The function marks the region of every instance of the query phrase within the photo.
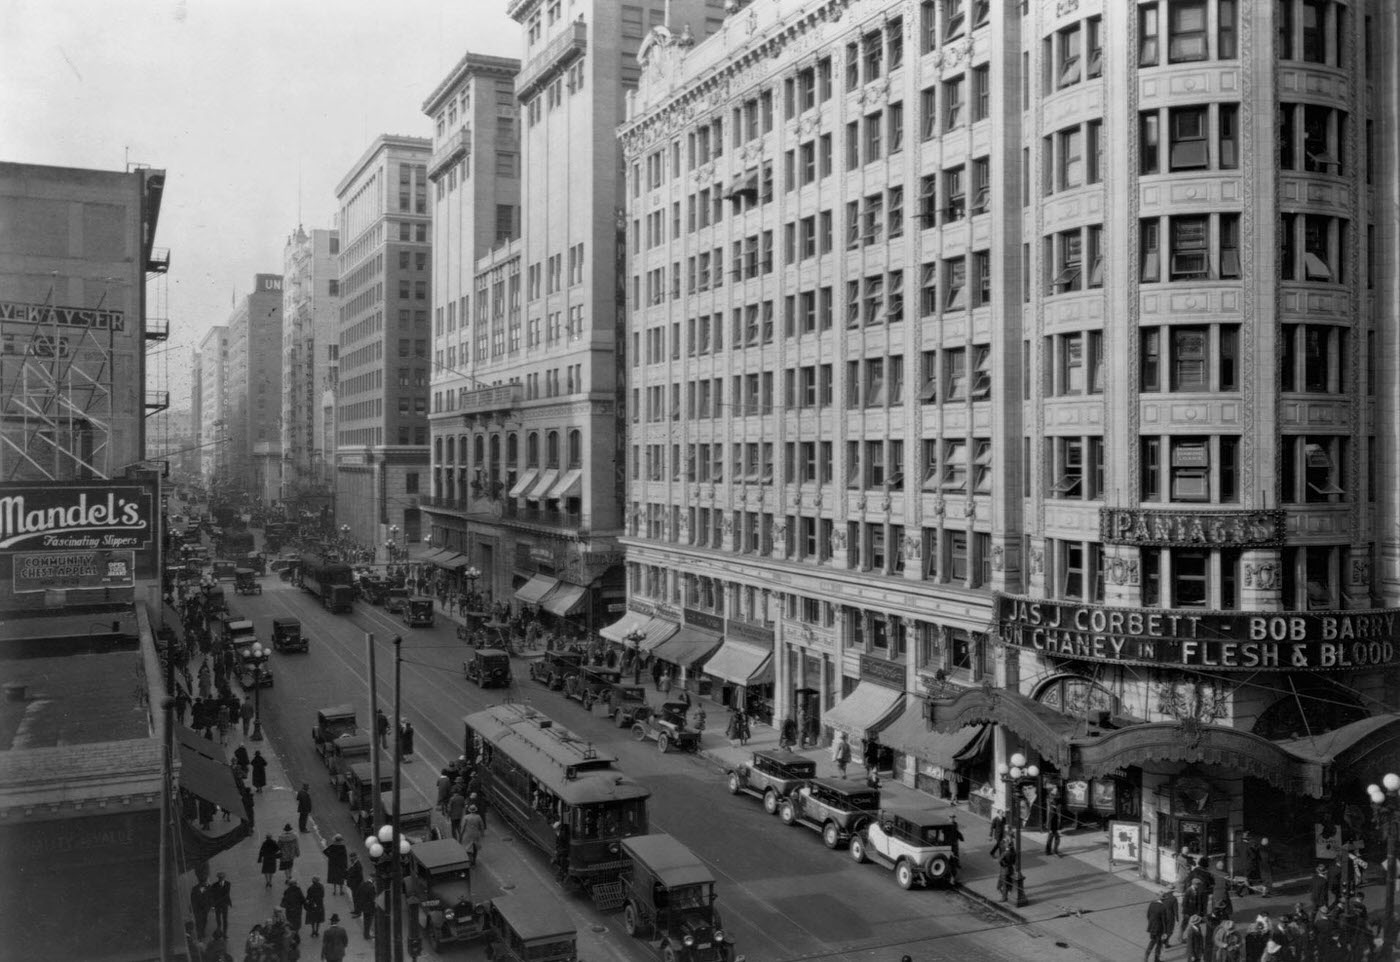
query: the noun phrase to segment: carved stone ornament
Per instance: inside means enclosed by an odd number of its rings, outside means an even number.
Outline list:
[[[940,496],[934,505],[933,512],[936,517],[941,518],[945,517],[947,509],[946,503]]]
[[[858,497],[856,501],[856,510],[859,512],[865,512],[867,505],[867,500],[866,495],[863,491]]]
[[[1044,548],[1036,547],[1031,549],[1030,556],[1030,569],[1032,574],[1043,574],[1044,570]]]
[[[1139,563],[1137,559],[1129,559],[1122,557],[1113,557],[1106,560],[1107,573],[1110,581],[1116,585],[1134,585],[1138,584]]]
[[[831,545],[833,550],[842,551],[846,550],[846,533],[842,530],[834,530],[831,536]]]
[[[787,527],[785,522],[780,521],[773,523],[772,532],[772,536],[775,543],[785,543],[787,535]]]
[[[721,526],[724,537],[727,538],[731,536],[733,532],[733,521],[731,515],[725,514],[721,520]]]
[[[813,113],[800,119],[797,125],[797,133],[799,137],[805,138],[816,133],[820,126],[820,113]]]
[[[1246,587],[1252,587],[1264,590],[1271,590],[1279,587],[1279,564],[1275,561],[1264,561],[1262,562],[1249,562],[1244,565],[1244,582]]]
[[[881,503],[881,510],[887,513],[890,511],[892,504],[892,498],[888,492],[884,494]]]
[[[813,500],[814,507],[821,508],[823,501],[823,497],[821,492],[819,489],[815,494]]]
[[[1080,5],[1078,0],[1058,0],[1056,7],[1056,17],[1062,17],[1077,11]]]
[[[857,99],[862,106],[868,108],[882,104],[888,99],[888,93],[889,85],[887,80],[883,79],[867,85],[860,90]]]
[[[998,543],[993,545],[992,550],[991,562],[993,570],[998,571],[1005,570],[1005,549],[1004,545]]]
[[[683,540],[688,539],[690,525],[688,515],[682,514],[679,519],[678,525],[679,533],[679,537]]]
[[[916,537],[912,535],[905,535],[903,538],[903,552],[906,560],[912,561],[919,559],[921,550],[920,540]]]
[[[977,515],[977,506],[975,501],[969,499],[965,504],[964,509],[964,517],[970,519],[976,519]]]
[[[1371,577],[1371,562],[1369,558],[1353,556],[1351,560],[1351,569],[1350,584],[1355,585],[1369,585]]]

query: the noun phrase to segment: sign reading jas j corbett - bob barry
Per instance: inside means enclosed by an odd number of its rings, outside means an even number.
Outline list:
[[[1400,609],[1321,612],[1259,611],[1253,612],[1213,612],[1179,609],[1121,608],[1000,595],[996,599],[997,621],[1005,643],[1059,657],[1126,663],[1229,670],[1308,669],[1342,670],[1390,665],[1400,662],[1396,631],[1400,630]]]

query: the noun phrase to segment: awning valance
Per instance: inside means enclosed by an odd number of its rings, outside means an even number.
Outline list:
[[[565,617],[576,613],[582,606],[588,590],[586,587],[566,582],[560,581],[550,592],[541,599],[540,605],[543,609],[561,617]]]
[[[224,809],[237,817],[242,818],[244,812],[241,795],[237,787],[232,770],[225,764],[221,764],[190,748],[182,742],[178,745],[180,762],[179,783],[181,787],[192,794]]]
[[[627,611],[619,621],[602,627],[599,632],[601,636],[610,641],[620,644],[628,644],[627,637],[635,631],[641,632],[646,622],[650,620],[650,616],[634,611]]]
[[[528,500],[542,500],[554,484],[558,475],[557,469],[550,468],[544,471],[538,478],[537,483],[527,490],[525,496]]]
[[[537,468],[528,468],[521,476],[513,487],[508,491],[508,497],[515,499],[521,497],[524,493],[538,477],[539,471]]]
[[[984,724],[973,724],[949,733],[933,731],[927,721],[921,702],[910,702],[898,717],[881,732],[880,739],[882,743],[898,751],[912,755],[930,764],[946,769],[952,769],[961,756],[984,742],[991,726]]]
[[[761,683],[772,678],[771,663],[772,650],[735,639],[730,638],[725,640],[720,647],[704,666],[705,673],[736,685],[744,686]]]
[[[1070,740],[1076,730],[1076,720],[1015,691],[992,688],[965,689],[951,700],[936,700],[934,704],[934,728],[940,732],[951,733],[971,724],[993,722],[1002,725],[1016,734],[1043,757],[1064,770],[1070,765]]]
[[[880,732],[894,717],[904,703],[904,692],[867,681],[861,681],[850,694],[823,715],[822,723],[857,738],[865,738],[870,732]]]
[[[712,632],[687,625],[680,625],[673,636],[661,642],[650,650],[659,659],[683,666],[690,666],[706,657],[723,642],[721,636]]]
[[[550,576],[536,573],[527,583],[515,591],[514,598],[521,603],[531,605],[538,605],[546,594],[559,584],[559,580]]]
[[[547,499],[556,499],[573,496],[581,489],[581,469],[568,469],[559,480],[547,494]]]

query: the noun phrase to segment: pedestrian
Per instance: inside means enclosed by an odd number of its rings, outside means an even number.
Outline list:
[[[1243,941],[1237,928],[1232,919],[1227,918],[1218,923],[1212,934],[1213,962],[1243,962]]]
[[[229,711],[227,704],[220,704],[216,717],[216,725],[218,732],[220,745],[227,746],[228,742],[228,734],[231,722]]]
[[[373,926],[375,911],[375,900],[377,892],[374,880],[370,878],[363,878],[355,892],[356,914],[362,919],[363,929],[363,938],[367,940],[372,938]]]
[[[789,750],[795,745],[797,736],[797,724],[795,718],[789,717],[783,721],[780,729],[779,746],[782,749]]]
[[[225,872],[221,871],[217,873],[215,881],[210,885],[210,893],[209,900],[214,915],[216,928],[225,932],[229,931],[229,912],[231,908],[231,883],[227,878]]]
[[[414,728],[408,719],[400,718],[400,736],[401,756],[406,760],[410,760],[414,753]]]
[[[312,800],[309,790],[309,783],[304,782],[296,796],[299,830],[302,834],[308,832],[307,821],[312,811]]]
[[[1182,929],[1182,938],[1187,950],[1187,962],[1206,962],[1206,950],[1207,944],[1206,929],[1203,917],[1198,914],[1193,914],[1184,923]]]
[[[1061,841],[1062,813],[1058,805],[1052,802],[1048,807],[1045,824],[1046,838],[1044,851],[1046,855],[1060,855],[1059,849]]]
[[[998,861],[999,869],[997,888],[1003,902],[1008,901],[1010,892],[1015,888],[1017,871],[1017,861],[1015,843],[1007,840],[1005,848]]]
[[[349,894],[353,900],[360,883],[365,878],[363,866],[357,853],[350,852],[343,886],[341,894]]]
[[[279,852],[278,868],[284,871],[286,881],[291,882],[295,859],[300,855],[297,835],[292,830],[291,824],[287,823],[277,841]]]
[[[672,685],[672,675],[669,670],[663,670],[660,680],[660,689],[664,696],[670,693]]]
[[[347,931],[340,925],[340,916],[334,913],[330,916],[329,925],[323,933],[320,958],[325,962],[343,962],[349,941]]]
[[[1191,869],[1189,875],[1190,879],[1201,879],[1208,901],[1213,898],[1216,883],[1214,875],[1210,868],[1208,857],[1202,856],[1197,859],[1195,867]]]
[[[250,930],[245,942],[245,949],[244,962],[260,962],[268,957],[267,953],[272,950],[263,924],[255,923]]]
[[[209,915],[212,908],[210,886],[197,880],[190,893],[190,905],[196,937],[200,940],[204,939]]]
[[[292,933],[299,933],[302,922],[306,899],[304,894],[296,880],[291,878],[288,882],[281,900],[280,904],[285,913],[288,926]]]
[[[1187,930],[1191,917],[1195,916],[1204,919],[1210,912],[1210,896],[1206,891],[1202,882],[1198,877],[1191,877],[1187,888],[1180,898],[1180,910],[1181,928],[1178,936],[1179,941],[1186,942]]]
[[[306,889],[304,904],[305,920],[310,928],[310,936],[319,937],[319,929],[325,919],[325,909],[324,905],[325,889],[318,877],[313,876],[311,882]]]
[[[661,660],[657,659],[653,661],[651,672],[653,678],[655,690],[660,693],[661,687],[661,679],[663,671],[663,666]]]
[[[277,869],[277,865],[280,855],[280,848],[277,842],[270,833],[267,833],[259,849],[258,856],[261,871],[265,878],[265,888],[272,888],[272,877]]]
[[[326,874],[327,878],[326,882],[334,894],[343,894],[347,873],[347,866],[348,852],[342,835],[337,833],[323,851],[327,861]]]
[[[485,830],[485,823],[476,805],[469,805],[467,812],[461,822],[459,841],[474,853],[478,852]]]
[[[1181,846],[1173,857],[1176,878],[1175,885],[1177,893],[1184,893],[1189,883],[1191,872],[1196,863],[1193,851],[1185,846]]]
[[[863,762],[867,771],[878,771],[880,759],[881,746],[876,733],[870,732],[865,740],[863,748]]]
[[[1330,885],[1326,863],[1319,862],[1315,867],[1315,874],[1310,880],[1310,898],[1314,915],[1321,909],[1330,904]]]
[[[460,841],[463,822],[467,807],[465,793],[455,790],[448,803],[448,815],[452,837]]]
[[[1176,925],[1176,904],[1175,893],[1171,888],[1161,892],[1157,898],[1148,904],[1147,913],[1147,928],[1148,942],[1144,956],[1144,962],[1161,962],[1161,950],[1169,945],[1172,932]]]
[[[437,808],[445,817],[447,810],[447,804],[451,796],[452,784],[453,779],[449,773],[449,769],[444,768],[437,780]]]
[[[376,727],[380,748],[387,749],[387,736],[390,725],[386,715],[382,709],[377,709],[376,722]]]
[[[993,815],[989,828],[989,838],[994,843],[989,853],[991,857],[995,858],[999,856],[1006,841],[1007,830],[1007,822],[1004,810],[997,806],[993,811]]]
[[[240,796],[243,804],[246,820],[248,821],[250,830],[255,823],[254,816],[254,804],[252,791],[247,784],[240,782],[239,787]]]
[[[850,761],[851,753],[849,742],[845,731],[836,731],[832,745],[832,760],[838,771],[840,778],[845,779],[847,775],[847,767]]]
[[[750,736],[750,724],[749,719],[745,711],[739,710],[736,715],[740,745],[747,746]]]
[[[244,782],[247,778],[249,771],[251,760],[245,745],[241,744],[235,750],[233,754],[233,761],[235,768],[236,777],[240,783]]]
[[[698,734],[702,736],[706,726],[707,716],[703,706],[697,706],[695,710],[695,715],[694,726]]]
[[[259,750],[255,750],[250,763],[252,774],[252,782],[255,793],[261,794],[267,782],[266,768],[268,763]]]

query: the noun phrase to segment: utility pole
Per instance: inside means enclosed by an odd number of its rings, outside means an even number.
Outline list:
[[[403,857],[400,852],[400,828],[402,745],[401,732],[399,727],[401,687],[401,651],[402,637],[396,635],[393,641],[394,649],[394,694],[393,699],[394,715],[390,721],[394,744],[393,796],[392,801],[393,806],[391,852],[394,860],[393,885],[391,896],[392,956],[393,962],[403,962]]]

